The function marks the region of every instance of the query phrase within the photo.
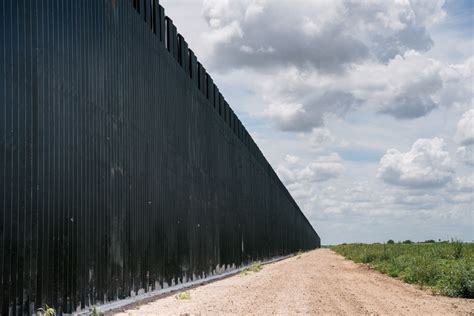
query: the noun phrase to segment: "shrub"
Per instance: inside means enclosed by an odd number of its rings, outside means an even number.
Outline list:
[[[387,244],[395,244],[394,240],[391,239],[387,241]]]
[[[412,241],[410,240],[407,240],[403,241],[403,244],[412,244]]]
[[[463,249],[463,243],[459,241],[454,241],[452,242],[453,248],[453,258],[455,259],[459,259],[462,257]]]
[[[376,256],[374,254],[370,253],[365,253],[362,257],[362,258],[361,262],[366,263],[370,263],[375,260]]]
[[[453,297],[457,297],[474,298],[474,270],[471,264],[470,266],[467,261],[459,261],[454,264],[445,270],[438,282],[436,287],[442,294]]]
[[[437,278],[440,274],[440,269],[439,265],[435,262],[431,262],[429,259],[421,257],[417,257],[411,265],[405,268],[401,274],[403,280],[409,283],[415,283],[423,285],[427,285],[432,286],[436,284]]]

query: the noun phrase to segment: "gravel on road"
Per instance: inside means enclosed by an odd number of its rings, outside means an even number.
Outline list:
[[[367,315],[474,315],[474,300],[445,297],[431,294],[429,290],[424,290],[372,270],[365,265],[354,263],[328,249],[319,249],[264,266],[260,272],[243,273],[189,290],[189,299],[178,299],[174,294],[116,314],[120,316],[131,315],[179,315],[188,314],[192,315],[253,314],[274,314],[287,315],[292,314]]]

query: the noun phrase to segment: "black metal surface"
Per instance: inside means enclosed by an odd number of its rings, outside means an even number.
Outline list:
[[[0,6],[0,315],[28,314],[45,303],[63,312],[124,298],[142,289],[146,291],[208,275],[222,268],[318,247],[319,238],[252,139],[176,29],[156,0],[1,0]]]

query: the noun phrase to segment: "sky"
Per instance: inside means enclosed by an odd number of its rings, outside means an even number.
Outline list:
[[[341,1],[334,0],[160,0],[161,4],[214,80],[222,93],[241,120],[321,238],[323,245],[350,242],[383,242],[390,239],[399,240],[455,239],[474,241],[474,0],[445,0]]]

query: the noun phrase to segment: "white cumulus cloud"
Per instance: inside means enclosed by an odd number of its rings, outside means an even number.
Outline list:
[[[460,143],[462,145],[469,146],[474,145],[474,109],[471,109],[466,112],[463,115],[460,121],[458,122],[456,134],[456,138]]]
[[[464,107],[473,99],[472,87],[474,58],[469,58],[466,62],[453,65],[425,56],[434,44],[430,32],[432,26],[443,21],[446,15],[443,0],[374,1],[369,2],[333,0],[328,1],[256,0],[204,0],[203,16],[210,29],[206,36],[209,49],[208,68],[221,73],[227,73],[238,70],[246,80],[249,90],[253,90],[263,101],[264,107],[251,114],[269,118],[280,131],[311,132],[313,128],[323,127],[327,114],[345,115],[350,111],[364,108],[402,120],[420,118],[439,108],[457,105]]]
[[[269,1],[265,0],[204,0],[203,16],[211,29],[208,35],[215,59],[211,58],[214,67],[221,70],[226,70],[243,67],[264,68],[271,66],[282,66],[293,65],[300,68],[313,67],[323,72],[340,72],[352,64],[371,59],[386,61],[409,50],[425,51],[431,48],[433,41],[426,28],[443,20],[445,13],[443,8],[444,0],[374,1],[369,3],[362,1],[324,0],[299,2],[290,0]],[[230,28],[240,30],[236,38],[234,32],[222,31]]]
[[[272,120],[278,129],[285,131],[300,131],[309,132],[314,128],[323,127],[325,115],[332,114],[343,117],[350,111],[355,111],[363,108],[375,112],[403,120],[419,118],[427,115],[437,108],[449,108],[457,106],[464,108],[469,106],[473,97],[471,84],[474,79],[474,64],[471,58],[460,64],[448,64],[425,56],[415,51],[407,51],[402,55],[398,55],[386,63],[368,62],[354,66],[342,75],[327,75],[294,67],[278,71],[272,76],[260,76],[256,85],[267,107],[262,111],[262,115]]]
[[[457,160],[465,164],[470,166],[474,166],[474,109],[470,109],[463,114],[457,125],[457,129],[456,131],[455,138],[460,145],[456,152],[456,156]]]
[[[447,184],[453,178],[454,172],[449,153],[444,148],[445,144],[443,139],[437,138],[431,139],[420,139],[415,142],[409,152],[401,152],[396,149],[389,149],[380,161],[377,177],[390,184],[398,186],[413,188],[441,187]]]
[[[474,146],[459,146],[456,152],[456,156],[457,160],[467,165],[474,166]]]
[[[333,178],[337,178],[345,170],[340,157],[335,153],[332,154],[318,157],[313,161],[306,163],[298,157],[290,155],[286,156],[284,161],[280,163],[276,170],[277,173],[286,185],[304,184],[306,187],[310,187],[311,183],[326,181]]]

